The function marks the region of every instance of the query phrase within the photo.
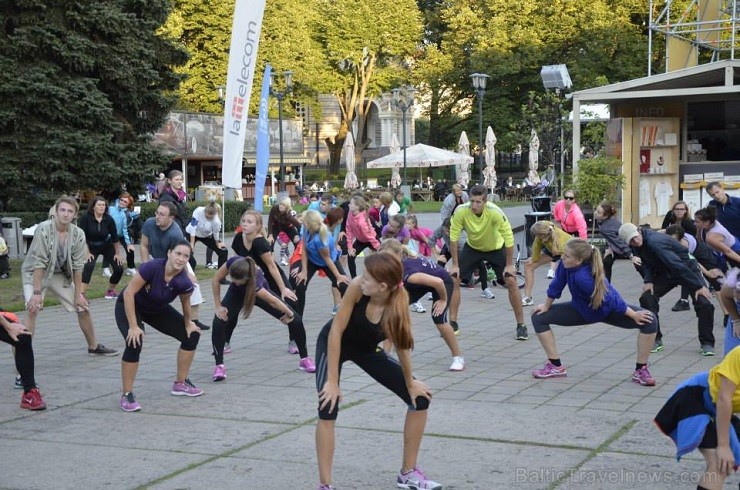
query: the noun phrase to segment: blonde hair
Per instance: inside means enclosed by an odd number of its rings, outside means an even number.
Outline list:
[[[290,211],[292,208],[292,201],[290,197],[285,197],[279,201],[279,203],[287,208],[286,211]]]
[[[393,199],[392,195],[389,192],[385,191],[380,194],[379,197],[380,200],[383,205],[387,206],[391,204]]]
[[[264,228],[261,213],[257,211],[253,210],[247,210],[243,213],[241,218],[248,216],[253,216],[257,224],[257,229],[255,234],[264,236]]]
[[[530,228],[530,232],[535,239],[539,239],[543,243],[547,242],[547,248],[555,255],[561,255],[563,250],[557,237],[557,232],[554,223],[545,220],[541,220],[534,223]],[[547,238],[541,238],[536,235],[547,235]]]
[[[318,233],[322,243],[326,245],[328,242],[328,229],[321,217],[320,213],[314,210],[306,210],[303,221],[304,231],[304,238],[307,238],[309,235]]]
[[[594,290],[591,296],[591,304],[592,309],[598,309],[602,304],[607,292],[607,285],[601,253],[598,248],[581,239],[574,238],[568,241],[565,248],[569,250],[572,255],[575,259],[591,265],[592,275],[594,279]]]
[[[416,254],[406,246],[401,243],[401,242],[394,238],[388,238],[382,242],[378,250],[379,252],[383,252],[391,254],[396,256],[400,258],[407,257],[415,258]]]

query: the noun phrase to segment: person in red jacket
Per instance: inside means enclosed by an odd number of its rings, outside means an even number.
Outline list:
[[[346,218],[346,234],[349,260],[348,264],[350,274],[352,278],[356,277],[356,256],[365,249],[369,247],[373,250],[377,250],[380,244],[377,238],[375,230],[370,222],[368,214],[368,204],[361,196],[355,196],[350,200],[349,207],[349,212]]]

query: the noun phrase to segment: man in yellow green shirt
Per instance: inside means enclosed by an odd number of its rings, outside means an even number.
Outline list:
[[[452,216],[450,226],[450,241],[451,263],[450,274],[454,277],[469,277],[481,261],[486,261],[494,268],[499,284],[506,286],[510,302],[513,308],[517,324],[516,333],[516,340],[528,340],[528,335],[523,315],[522,300],[517,284],[514,263],[514,237],[510,222],[499,207],[487,201],[487,187],[475,184],[470,190],[470,202],[458,206]],[[463,230],[467,233],[467,241],[462,250],[458,250],[458,241]]]

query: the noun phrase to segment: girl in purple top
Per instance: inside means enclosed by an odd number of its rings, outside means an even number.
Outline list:
[[[712,249],[718,261],[720,268],[723,272],[727,272],[728,268],[740,266],[740,240],[730,233],[720,222],[716,221],[716,208],[711,206],[699,210],[695,214],[695,225],[698,231],[698,237]]]
[[[188,375],[200,336],[200,330],[191,319],[190,297],[194,289],[186,268],[191,252],[190,244],[184,239],[171,244],[167,254],[167,259],[154,259],[144,263],[118,298],[115,308],[115,316],[118,327],[126,342],[126,346],[122,359],[122,384],[123,392],[119,405],[125,412],[141,411],[141,406],[136,400],[132,391],[139,364],[140,355],[143,345],[144,323],[180,341],[180,349],[177,356],[177,376],[171,391],[172,395],[193,397],[200,396],[203,392],[189,380]],[[169,304],[179,296],[182,306],[182,314]]]
[[[230,340],[238,321],[240,311],[245,319],[249,317],[254,306],[256,306],[288,326],[291,338],[295,340],[300,358],[298,369],[311,373],[316,370],[313,360],[307,355],[306,332],[300,315],[271,290],[262,270],[258,267],[252,258],[230,257],[222,267],[218,269],[212,280],[212,284],[215,312],[212,327],[212,337],[213,353],[216,363],[212,378],[214,382],[226,380],[226,370],[223,359],[226,345]],[[221,281],[225,279],[228,273],[232,282],[222,300],[220,290]]]
[[[637,364],[631,380],[644,386],[655,386],[655,381],[647,369],[648,358],[654,341],[657,329],[657,321],[650,311],[627,305],[619,294],[605,278],[603,264],[600,252],[586,241],[579,239],[571,239],[566,245],[561,255],[561,260],[554,277],[548,288],[546,302],[534,308],[532,315],[532,323],[541,344],[548,358],[544,368],[531,371],[534,378],[566,377],[566,368],[562,365],[550,325],[575,326],[602,322],[622,328],[639,329],[637,345]],[[567,284],[572,297],[572,301],[554,304],[554,300],[560,297]]]
[[[453,295],[454,287],[454,282],[446,269],[423,257],[411,257],[407,248],[395,239],[388,239],[382,243],[379,251],[392,254],[402,260],[403,266],[403,284],[408,293],[410,305],[417,301],[428,293],[432,293],[433,305],[431,314],[434,323],[450,350],[453,358],[449,371],[463,371],[465,364],[454,331],[447,318],[448,306]],[[457,316],[457,311],[452,311],[452,315]]]
[[[398,214],[393,216],[383,228],[381,232],[381,239],[384,240],[390,238],[395,238],[404,245],[408,244],[410,237],[410,233],[406,226],[406,217]]]

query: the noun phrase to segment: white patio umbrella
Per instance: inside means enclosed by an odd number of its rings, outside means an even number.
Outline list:
[[[495,146],[497,139],[490,125],[488,126],[486,134],[485,145],[485,156],[486,166],[483,172],[484,174],[484,185],[493,191],[495,189],[497,182],[497,175],[495,169]]]
[[[419,143],[409,147],[406,150],[407,167],[418,168],[423,168],[458,165],[463,162],[472,163],[473,157]],[[399,163],[403,166],[403,152],[399,153],[393,153],[371,161],[367,163],[367,168],[392,168]]]
[[[392,174],[390,182],[390,187],[394,189],[398,188],[402,182],[400,175],[400,168],[402,164],[402,159],[401,162],[393,166]],[[402,148],[396,133],[393,132],[389,148],[391,154],[402,154]]]
[[[351,132],[348,132],[346,136],[342,151],[347,171],[344,183],[344,188],[351,190],[357,189],[359,186],[357,177],[355,173],[355,146],[353,140],[353,136]]]
[[[466,188],[470,179],[469,172],[469,163],[465,162],[461,162],[458,166],[458,171],[457,182],[465,188]],[[458,153],[466,156],[470,156],[470,144],[466,132],[462,131],[457,148]]]
[[[528,178],[533,184],[539,183],[538,168],[539,151],[540,143],[539,139],[535,130],[532,128],[529,149],[529,167]]]

